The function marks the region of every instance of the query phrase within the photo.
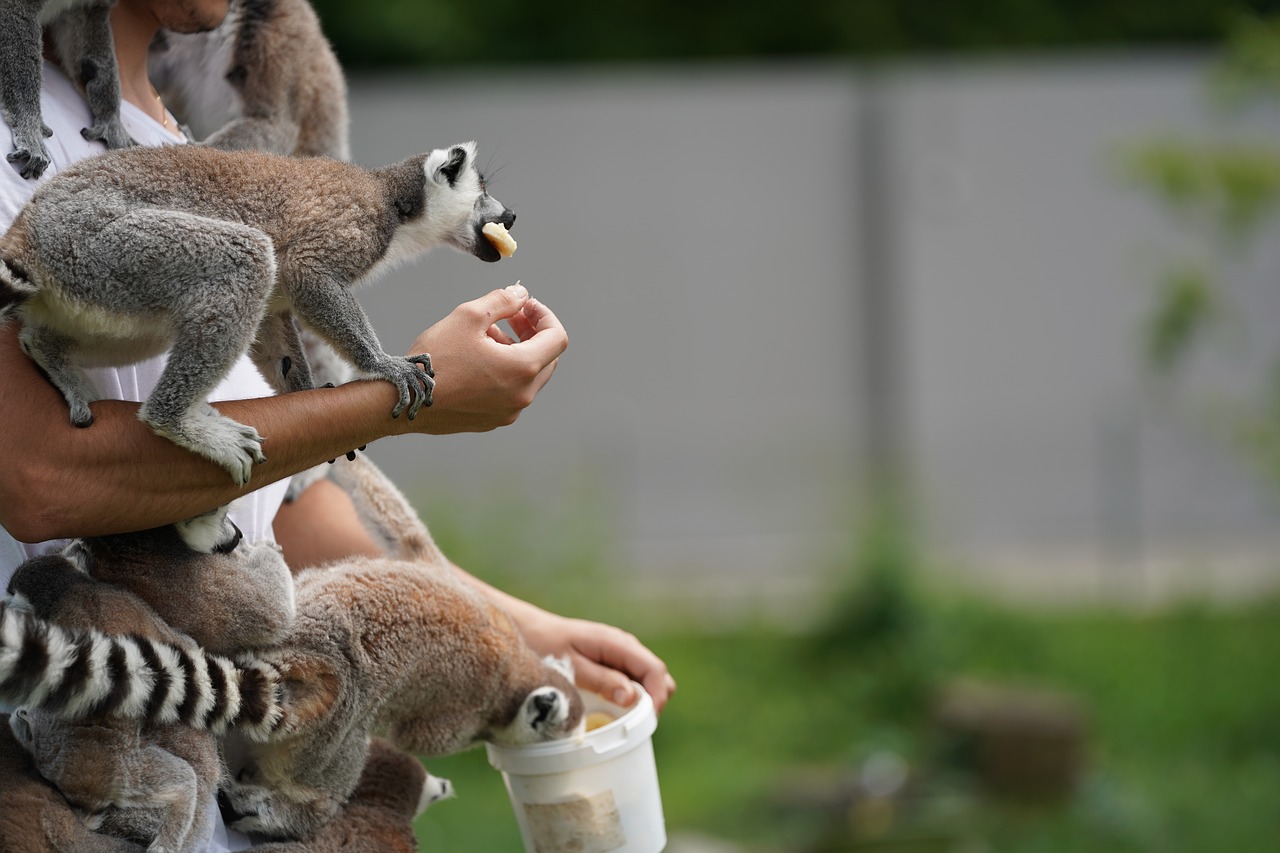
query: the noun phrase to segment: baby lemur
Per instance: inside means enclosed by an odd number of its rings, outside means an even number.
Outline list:
[[[237,484],[247,483],[254,464],[265,459],[257,431],[214,412],[203,400],[241,355],[248,350],[265,377],[281,392],[311,388],[313,383],[294,320],[301,321],[365,375],[393,382],[400,394],[391,416],[429,404],[432,384],[429,355],[386,355],[351,289],[439,245],[448,245],[486,261],[498,261],[499,252],[481,233],[485,223],[513,224],[516,215],[488,194],[472,142],[433,151],[375,170],[323,158],[295,158],[252,151],[227,152],[199,145],[125,149],[85,160],[53,177],[35,193],[0,240],[0,318],[12,313],[22,321],[21,344],[67,399],[73,424],[89,426],[95,393],[80,365],[125,365],[170,349],[167,366],[138,415],[157,433],[225,467]]]
[[[14,150],[6,155],[9,162],[23,162],[20,172],[24,178],[39,179],[51,161],[42,139],[52,134],[42,120],[40,101],[42,50],[42,25],[49,25],[53,45],[63,68],[85,94],[94,118],[94,125],[81,131],[84,138],[101,140],[111,149],[133,144],[120,119],[120,86],[108,15],[114,0],[0,0],[0,19],[6,23],[0,29],[0,96],[13,137]]]
[[[227,17],[218,29],[205,33],[183,34],[163,31],[151,47],[148,74],[169,107],[203,144],[227,150],[251,149],[298,156],[322,156],[349,160],[348,117],[345,80],[339,63],[321,29],[320,22],[307,0],[233,0]]]
[[[144,532],[76,540],[61,554],[31,559],[18,568],[8,586],[13,599],[39,617],[71,629],[92,629],[162,642],[181,651],[167,660],[153,660],[166,675],[170,668],[199,674],[193,657],[202,650],[220,654],[243,652],[275,642],[284,635],[294,610],[292,575],[274,544],[240,545],[240,532],[225,516],[225,509],[189,521]],[[215,734],[182,721],[213,714],[218,704],[215,670],[209,670],[210,682],[201,689],[175,689],[163,674],[156,678],[143,722],[96,714],[83,721],[68,721],[48,709],[19,708],[10,720],[13,733],[30,752],[37,770],[86,816],[90,828],[145,844],[152,853],[203,850],[213,828],[205,808],[223,772]],[[108,670],[129,665],[128,657],[114,662],[109,656],[97,663]],[[178,706],[174,721],[164,722],[166,705]],[[80,665],[93,670],[95,659],[82,657]],[[136,646],[144,660],[149,648]]]

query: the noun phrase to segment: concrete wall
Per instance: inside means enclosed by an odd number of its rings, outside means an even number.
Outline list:
[[[1201,90],[1203,63],[1194,58],[903,68],[872,78],[847,67],[672,67],[442,74],[352,80],[355,159],[374,165],[472,137],[494,168],[493,193],[518,212],[519,254],[495,266],[441,252],[363,292],[362,299],[389,350],[404,350],[417,332],[459,302],[519,278],[564,319],[573,342],[553,381],[515,427],[484,435],[384,442],[372,452],[415,495],[448,496],[480,512],[497,494],[570,501],[587,479],[619,537],[618,560],[638,573],[670,580],[685,569],[793,578],[811,573],[848,536],[866,455],[878,431],[892,433],[905,452],[932,550],[944,564],[1011,566],[1024,575],[1051,566],[1088,578],[1116,563],[1144,565],[1162,554],[1262,553],[1271,542],[1276,510],[1246,470],[1184,414],[1161,413],[1139,399],[1138,336],[1159,254],[1179,237],[1151,203],[1119,182],[1110,161],[1117,146],[1159,129],[1214,130]],[[1280,319],[1275,256],[1269,253],[1248,269],[1254,289],[1248,322],[1264,332]],[[1246,377],[1257,353],[1206,362],[1203,388]]]

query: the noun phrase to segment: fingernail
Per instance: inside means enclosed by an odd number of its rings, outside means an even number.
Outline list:
[[[624,706],[629,704],[632,695],[629,687],[621,687],[613,691],[612,700],[615,704]]]

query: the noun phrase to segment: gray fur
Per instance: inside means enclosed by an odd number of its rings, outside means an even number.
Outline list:
[[[86,139],[103,141],[110,149],[134,144],[120,119],[120,85],[108,17],[113,0],[0,0],[0,19],[6,22],[0,29],[0,98],[13,135],[15,150],[6,156],[10,162],[23,162],[20,172],[24,178],[39,179],[51,161],[42,139],[52,134],[41,118],[40,93],[41,84],[42,24],[49,24],[55,51],[63,68],[87,98],[95,123],[81,132]]]
[[[223,24],[213,32],[193,34],[163,33],[152,47],[149,63],[150,76],[172,110],[204,144],[227,150],[250,149],[297,156],[321,156],[349,160],[347,95],[344,75],[313,9],[306,0],[234,0]]]
[[[239,485],[248,482],[253,465],[265,459],[257,431],[221,416],[202,401],[242,353],[249,351],[266,379],[282,392],[314,387],[295,321],[321,337],[363,374],[392,382],[400,392],[392,417],[429,405],[432,383],[428,355],[386,355],[353,294],[352,287],[443,243],[491,262],[500,256],[479,231],[490,220],[510,225],[516,216],[488,194],[476,165],[473,143],[444,148],[375,170],[321,158],[294,158],[257,152],[225,152],[202,146],[138,148],[108,153],[73,166],[42,185],[0,241],[0,317],[14,313],[22,320],[22,345],[65,396],[73,424],[89,426],[94,395],[81,366],[127,364],[170,350],[166,371],[138,414],[154,431],[224,467]]]

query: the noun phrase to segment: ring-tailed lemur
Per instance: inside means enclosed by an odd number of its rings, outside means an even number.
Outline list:
[[[182,34],[163,31],[152,45],[149,62],[150,77],[170,108],[203,144],[228,150],[252,149],[297,156],[323,156],[349,160],[347,92],[342,69],[321,29],[320,22],[307,0],[234,0],[222,26],[208,33]]]
[[[391,416],[406,410],[411,419],[430,398],[432,383],[429,355],[386,355],[351,289],[441,244],[492,262],[501,256],[480,231],[488,221],[511,226],[516,216],[490,195],[476,166],[473,142],[440,149],[376,170],[322,158],[294,158],[251,151],[226,152],[198,145],[126,149],[82,161],[51,179],[35,193],[0,240],[0,318],[14,314],[22,320],[21,343],[67,399],[73,424],[89,426],[94,393],[81,364],[127,364],[170,349],[167,366],[138,415],[157,433],[223,466],[239,485],[248,482],[253,465],[265,459],[257,431],[218,414],[203,400],[243,352],[250,351],[263,375],[281,392],[314,386],[294,318],[319,335],[365,375],[393,382],[400,394]]]
[[[0,0],[0,18],[6,22],[0,29],[0,96],[12,133],[15,151],[7,154],[8,162],[25,162],[20,171],[23,178],[39,179],[51,161],[42,139],[52,134],[42,120],[40,101],[42,49],[42,25],[49,24],[53,44],[63,68],[86,95],[95,123],[81,132],[84,138],[101,140],[110,148],[121,148],[134,144],[120,120],[120,83],[108,17],[115,0]]]
[[[14,573],[8,590],[35,615],[65,628],[102,631],[162,642],[184,650],[186,656],[169,661],[185,669],[196,651],[232,654],[273,643],[283,637],[294,612],[292,577],[278,548],[269,543],[242,546],[240,532],[221,509],[186,522],[137,533],[74,540],[62,553],[29,560]],[[104,833],[149,844],[149,850],[202,850],[214,829],[205,808],[223,774],[218,745],[213,732],[178,721],[153,720],[163,702],[198,705],[201,692],[169,689],[166,695],[154,692],[147,718],[141,721],[95,715],[84,721],[63,720],[57,713],[39,708],[19,708],[10,720],[12,731],[30,752],[39,772]],[[145,659],[148,647],[138,647]]]
[[[250,737],[266,737],[282,720],[280,673],[254,655],[236,659],[213,655],[198,648],[133,635],[111,635],[95,630],[70,630],[38,617],[13,602],[0,600],[0,703],[51,712],[61,719],[84,719],[90,716],[184,724],[220,734],[234,728]]]
[[[238,829],[284,837],[303,837],[330,818],[355,789],[372,732],[385,732],[399,747],[423,756],[451,755],[481,740],[520,745],[569,736],[582,727],[583,704],[564,663],[535,654],[508,615],[459,578],[401,494],[369,460],[359,457],[334,473],[377,539],[392,544],[392,558],[356,559],[305,571],[296,577],[297,613],[280,642],[231,662],[198,650],[145,638],[108,638],[97,632],[74,634],[0,605],[0,698],[79,716],[99,705],[117,717],[173,720],[224,731],[231,723],[248,738],[246,767],[222,791]],[[227,710],[218,705],[219,686],[209,684],[208,673],[222,675],[232,687]],[[195,713],[182,698],[196,695],[201,710]]]

